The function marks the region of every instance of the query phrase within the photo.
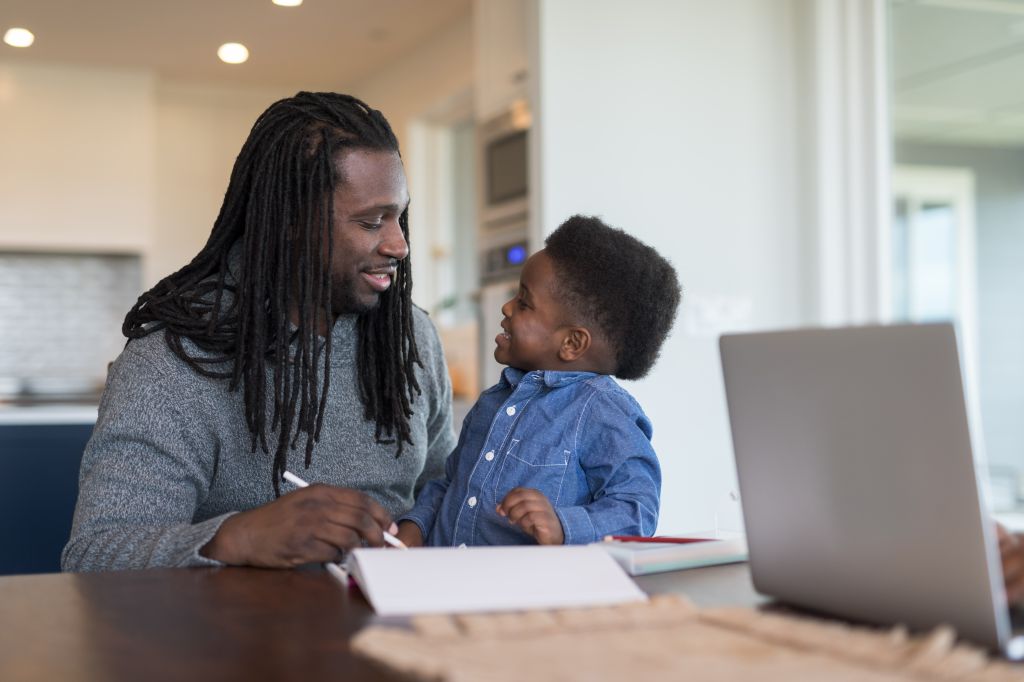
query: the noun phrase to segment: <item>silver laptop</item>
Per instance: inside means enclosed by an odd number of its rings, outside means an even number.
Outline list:
[[[919,631],[945,623],[953,626],[963,638],[1018,659],[1024,651],[1024,641],[1012,636],[994,526],[987,513],[972,451],[954,328],[949,323],[805,330],[723,335],[720,348],[754,587],[760,592],[795,605],[857,621],[889,625],[900,623]]]

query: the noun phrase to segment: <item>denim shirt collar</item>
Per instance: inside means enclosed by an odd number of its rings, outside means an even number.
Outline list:
[[[499,384],[506,384],[514,389],[522,380],[539,383],[551,388],[560,388],[581,381],[590,379],[599,375],[593,372],[538,370],[528,372],[512,367],[507,367],[503,370]]]

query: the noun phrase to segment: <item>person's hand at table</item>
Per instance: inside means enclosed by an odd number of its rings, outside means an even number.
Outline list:
[[[214,537],[201,550],[201,555],[232,565],[287,568],[311,562],[335,561],[342,550],[363,546],[379,547],[384,545],[383,530],[395,533],[397,529],[387,511],[373,499],[358,490],[316,484],[286,494],[266,505],[234,515],[225,520]]]
[[[559,545],[564,543],[564,532],[560,521],[547,497],[537,489],[518,487],[511,490],[497,506],[496,510],[499,515],[504,516],[512,523],[535,538],[540,545]]]
[[[424,538],[418,525],[411,521],[403,521],[398,524],[398,532],[393,534],[408,547],[422,547],[424,544]]]
[[[1004,580],[1006,586],[1007,598],[1010,604],[1020,604],[1024,599],[1024,539],[1019,535],[1011,532],[997,522],[996,527],[999,543]]]

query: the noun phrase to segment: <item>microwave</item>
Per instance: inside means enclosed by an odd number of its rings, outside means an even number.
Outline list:
[[[479,128],[480,170],[480,195],[479,200],[481,227],[485,230],[501,228],[510,223],[525,223],[529,205],[529,137],[528,120],[513,110],[486,123]]]

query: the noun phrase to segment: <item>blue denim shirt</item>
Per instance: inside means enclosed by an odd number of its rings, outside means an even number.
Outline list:
[[[445,476],[427,483],[410,511],[400,519],[416,522],[429,546],[530,544],[536,540],[495,512],[497,504],[515,487],[535,488],[546,494],[561,522],[566,544],[593,543],[608,534],[651,535],[655,531],[659,510],[661,476],[658,460],[651,444],[652,425],[636,401],[609,376],[586,372],[524,371],[506,367],[498,384],[484,391],[464,421],[458,444],[445,463]]]

